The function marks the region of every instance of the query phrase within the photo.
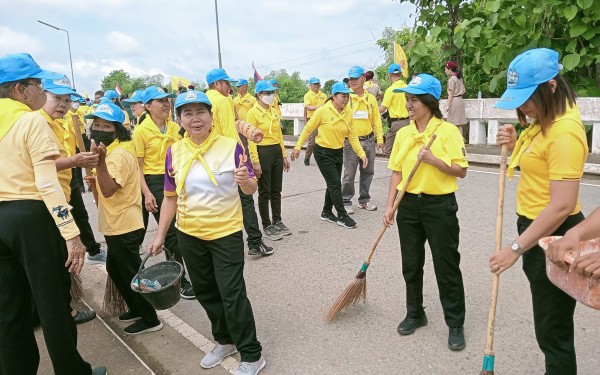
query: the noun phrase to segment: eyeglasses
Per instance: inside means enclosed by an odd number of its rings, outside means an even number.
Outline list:
[[[40,82],[35,83],[33,82],[27,82],[23,85],[26,86],[36,86],[38,89],[38,93],[41,94],[42,94],[44,90],[43,88],[43,84]]]

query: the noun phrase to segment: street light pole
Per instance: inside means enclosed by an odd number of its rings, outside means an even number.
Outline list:
[[[38,20],[38,22],[42,24],[52,28],[58,31],[63,31],[67,33],[68,46],[70,62],[71,72],[71,77],[73,89],[75,89],[75,84],[73,66],[71,50],[70,45],[70,40],[69,33],[67,30],[54,26],[42,21]]]
[[[219,26],[218,15],[217,0],[215,0],[215,10],[216,22],[217,36],[218,48],[218,52],[219,68],[222,68],[221,52],[220,41]]]

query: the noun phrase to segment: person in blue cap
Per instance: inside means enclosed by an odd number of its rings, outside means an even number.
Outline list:
[[[235,85],[237,90],[237,94],[234,99],[233,99],[238,120],[246,120],[247,112],[253,107],[256,102],[256,98],[248,92],[248,86],[249,82],[245,79],[240,79]]]
[[[439,103],[442,87],[438,79],[428,74],[419,74],[405,87],[393,90],[405,93],[410,124],[398,131],[388,165],[392,172],[383,223],[388,227],[394,224],[393,204],[398,193],[404,187],[404,181],[418,161],[422,162],[406,189],[406,193],[400,203],[396,215],[402,261],[402,273],[406,286],[406,316],[397,329],[401,335],[411,335],[418,328],[428,324],[423,304],[423,270],[425,259],[425,242],[429,242],[439,294],[446,324],[449,328],[448,348],[458,352],[466,347],[463,328],[465,317],[465,296],[462,274],[460,268],[458,206],[455,193],[458,189],[457,178],[464,178],[467,173],[468,164],[462,136],[454,125],[443,121]],[[424,148],[433,134],[438,136],[428,151]]]
[[[276,91],[274,101],[272,105],[277,112],[277,113],[280,119],[281,117],[281,106],[282,104],[279,96],[277,92]],[[267,81],[274,87],[278,89],[280,88],[280,83],[274,78]]]
[[[507,89],[495,105],[499,109],[516,109],[519,121],[525,128],[517,139],[514,126],[507,124],[500,127],[497,137],[498,144],[507,146],[512,153],[507,175],[512,178],[516,167],[520,166],[521,173],[517,189],[517,227],[519,235],[510,246],[504,248],[490,258],[490,270],[498,275],[511,267],[519,258],[523,257],[523,269],[529,281],[532,296],[535,332],[539,347],[544,352],[546,375],[573,375],[577,373],[573,317],[576,303],[574,299],[550,282],[546,275],[545,252],[537,245],[540,238],[551,235],[560,236],[584,220],[578,194],[588,150],[585,132],[575,98],[576,94],[567,81],[560,75],[559,53],[545,48],[536,48],[518,55],[510,64],[507,71]],[[561,247],[560,251],[549,252],[549,259],[565,270],[569,268],[563,261],[567,249]]]
[[[241,352],[241,363],[235,375],[257,375],[266,364],[262,354],[262,348],[256,336],[256,327],[250,302],[247,295],[243,273],[244,265],[243,218],[238,189],[249,196],[257,190],[257,182],[244,149],[236,140],[220,135],[213,125],[210,100],[203,92],[189,91],[178,95],[175,101],[175,112],[186,132],[184,139],[174,144],[167,150],[164,185],[165,195],[159,226],[151,248],[153,255],[161,252],[169,224],[177,213],[177,233],[180,245],[198,300],[205,310],[212,324],[212,333],[218,345],[200,361],[201,368],[214,368],[226,357]]]
[[[57,176],[55,160],[60,155],[53,134],[42,115],[36,111],[42,108],[46,100],[41,79],[61,79],[63,75],[45,71],[26,52],[0,56],[0,157],[3,161],[0,167],[0,255],[0,274],[2,278],[2,292],[0,300],[0,372],[4,374],[37,375],[40,359],[31,316],[32,300],[36,305],[54,373],[61,375],[106,375],[106,367],[93,368],[84,361],[77,349],[77,330],[71,315],[70,298],[67,292],[70,288],[69,272],[79,273],[84,265],[85,248],[80,240],[79,231],[71,215],[67,201]]]
[[[141,123],[144,120],[145,108],[143,104],[143,100],[145,91],[143,90],[135,90],[131,97],[123,101],[130,104],[130,108],[134,117],[132,124],[134,126]]]
[[[107,90],[104,94],[103,99],[107,99],[109,100],[120,108],[123,112],[125,117],[124,124],[123,124],[128,131],[132,130],[130,128],[131,123],[130,118],[128,113],[123,106],[121,102],[121,96],[114,90]]]
[[[327,97],[320,89],[321,85],[320,80],[316,77],[311,77],[309,80],[309,89],[305,94],[303,98],[304,108],[304,116],[305,124],[310,120],[315,110],[321,107],[327,101]],[[304,165],[309,167],[310,163],[310,159],[313,153],[315,145],[315,139],[318,131],[314,131],[309,137],[305,152]]]
[[[399,64],[393,63],[388,68],[388,74],[391,84],[386,90],[381,104],[379,108],[381,113],[388,112],[387,120],[389,129],[385,137],[384,148],[384,156],[390,156],[395,141],[396,133],[403,127],[408,125],[410,121],[406,107],[406,98],[404,92],[394,92],[395,89],[406,87],[406,83],[402,78],[402,70]]]

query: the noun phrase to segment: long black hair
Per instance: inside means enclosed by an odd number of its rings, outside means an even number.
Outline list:
[[[422,103],[432,112],[433,116],[434,116],[440,119],[443,117],[442,114],[439,104],[439,100],[432,95],[427,93],[428,94],[416,94],[417,99]]]

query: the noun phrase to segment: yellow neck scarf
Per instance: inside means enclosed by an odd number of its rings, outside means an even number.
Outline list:
[[[162,139],[160,155],[163,160],[166,152],[168,142],[172,143],[180,139],[176,136],[169,134],[169,125],[170,121],[166,119],[165,130],[164,135],[160,130],[158,126],[154,122],[149,114],[148,114],[144,120],[140,125],[150,130],[152,134]]]
[[[408,139],[399,142],[400,148],[396,156],[395,162],[397,165],[401,165],[409,150],[418,144],[425,145],[428,143],[430,138],[440,125],[441,125],[442,121],[434,117],[429,121],[429,122],[424,132],[419,132],[416,125],[412,120],[409,126],[410,132],[404,136]]]
[[[0,142],[16,122],[23,114],[27,112],[31,112],[31,109],[26,105],[18,101],[8,98],[0,99]]]
[[[121,148],[127,151],[133,155],[136,159],[137,161],[137,155],[134,142],[133,141],[129,141],[121,142],[117,139],[115,139],[107,148],[107,156],[111,154],[115,149],[120,148]]]
[[[65,150],[68,158],[69,157],[73,156],[68,141],[70,137],[70,126],[68,122],[63,119],[54,119],[42,109],[40,109],[39,112],[44,117],[51,128],[61,128],[62,132],[62,140],[57,136],[62,145]]]
[[[197,145],[192,141],[187,133],[182,141],[184,147],[182,151],[184,152],[183,158],[185,158],[184,165],[179,178],[180,183],[177,186],[176,191],[178,195],[181,195],[186,179],[188,173],[194,161],[197,160],[202,164],[208,174],[210,179],[215,186],[219,186],[211,170],[203,156],[210,148],[219,137],[213,126],[208,137],[199,145]]]
[[[350,122],[347,121],[346,116],[346,110],[348,110],[348,107],[345,107],[340,113],[334,106],[332,101],[328,102],[331,112],[336,116],[338,120],[340,120],[345,124],[348,131],[349,133],[350,129]]]
[[[541,126],[537,124],[532,124],[527,128],[522,131],[520,136],[516,143],[515,147],[512,154],[508,168],[508,172],[509,180],[513,178],[515,169],[519,164],[522,156],[531,144],[533,140],[541,131]]]

